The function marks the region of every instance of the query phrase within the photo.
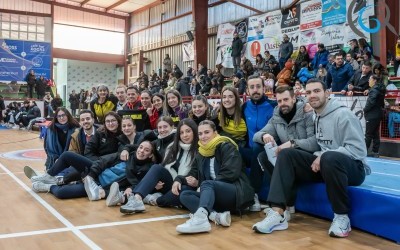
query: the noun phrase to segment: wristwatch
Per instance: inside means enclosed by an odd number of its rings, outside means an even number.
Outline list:
[[[293,148],[297,148],[297,144],[296,144],[295,140],[291,139],[293,140],[290,140],[291,146]]]

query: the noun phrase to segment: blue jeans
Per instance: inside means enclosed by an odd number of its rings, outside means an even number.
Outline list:
[[[179,197],[175,195],[171,192],[173,181],[172,177],[168,170],[161,165],[155,163],[150,169],[141,181],[136,186],[133,191],[134,194],[139,194],[142,198],[146,197],[149,193],[161,192],[164,196],[159,197],[156,201],[159,206],[178,206],[180,205],[179,201]],[[162,189],[158,190],[155,189],[156,184],[160,181],[164,183],[164,184]]]
[[[195,213],[198,208],[202,207],[206,209],[210,213],[214,210],[218,212],[228,211],[232,211],[236,210],[236,189],[235,184],[219,181],[211,180],[207,180],[202,182],[200,188],[200,192],[192,190],[186,190],[181,192],[180,196],[180,200],[183,205],[190,210],[191,213]]]
[[[75,169],[77,173],[80,173],[77,175],[88,173],[90,168],[93,163],[93,161],[79,154],[73,152],[67,151],[63,153],[62,153],[60,157],[58,159],[53,165],[47,172],[49,175],[54,176],[62,172],[71,166]],[[76,179],[76,172],[71,175],[67,174],[64,178],[64,182],[66,183],[77,180]]]

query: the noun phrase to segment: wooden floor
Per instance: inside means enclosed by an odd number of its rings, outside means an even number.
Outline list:
[[[23,173],[23,166],[30,165],[41,172],[44,168],[44,159],[31,160],[23,157],[43,157],[43,152],[25,153],[19,150],[42,149],[42,143],[36,132],[9,130],[0,130],[0,249],[144,249],[267,249],[395,249],[400,249],[400,245],[355,229],[347,239],[335,239],[328,236],[327,231],[331,222],[296,212],[290,224],[288,230],[267,235],[256,234],[251,230],[251,226],[264,217],[262,212],[248,214],[241,217],[233,216],[231,228],[225,228],[213,225],[211,233],[195,235],[180,235],[176,233],[175,226],[186,221],[187,211],[176,209],[166,209],[147,206],[145,213],[127,216],[122,215],[119,211],[119,207],[107,208],[104,200],[96,202],[90,202],[85,198],[69,200],[58,200],[50,194],[36,194],[30,190],[30,183]],[[20,155],[21,159],[12,159],[11,151],[18,151],[16,155]]]

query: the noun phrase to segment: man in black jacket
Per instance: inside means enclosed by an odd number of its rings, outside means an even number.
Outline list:
[[[348,96],[359,95],[363,95],[365,91],[369,89],[369,79],[372,74],[372,66],[371,62],[367,61],[365,61],[361,68],[362,69],[355,72],[355,73],[350,79],[346,87],[340,92],[344,95],[347,94]],[[354,93],[356,92],[363,92],[361,93]]]
[[[243,48],[243,44],[240,38],[239,37],[237,32],[234,32],[233,36],[234,36],[232,43],[232,50],[231,54],[233,62],[234,70],[234,74],[236,74],[240,65],[241,57],[241,52]]]

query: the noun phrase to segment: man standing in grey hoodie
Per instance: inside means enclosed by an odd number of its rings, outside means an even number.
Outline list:
[[[334,218],[328,232],[331,237],[347,237],[351,229],[348,214],[350,210],[350,204],[347,190],[347,186],[357,186],[362,184],[366,175],[370,173],[370,169],[365,163],[367,151],[364,141],[363,129],[359,120],[346,106],[340,104],[334,99],[329,99],[330,94],[325,83],[317,79],[311,79],[307,82],[306,91],[309,103],[314,108],[315,116],[315,136],[321,150],[313,154],[292,148],[284,149],[279,153],[271,181],[268,202],[271,207],[266,218],[253,226],[253,230],[262,233],[270,233],[275,230],[284,230],[289,227],[284,213],[287,203],[286,197],[290,197],[291,193],[295,191],[295,183],[304,181],[311,182],[325,182],[328,196],[334,212]]]

